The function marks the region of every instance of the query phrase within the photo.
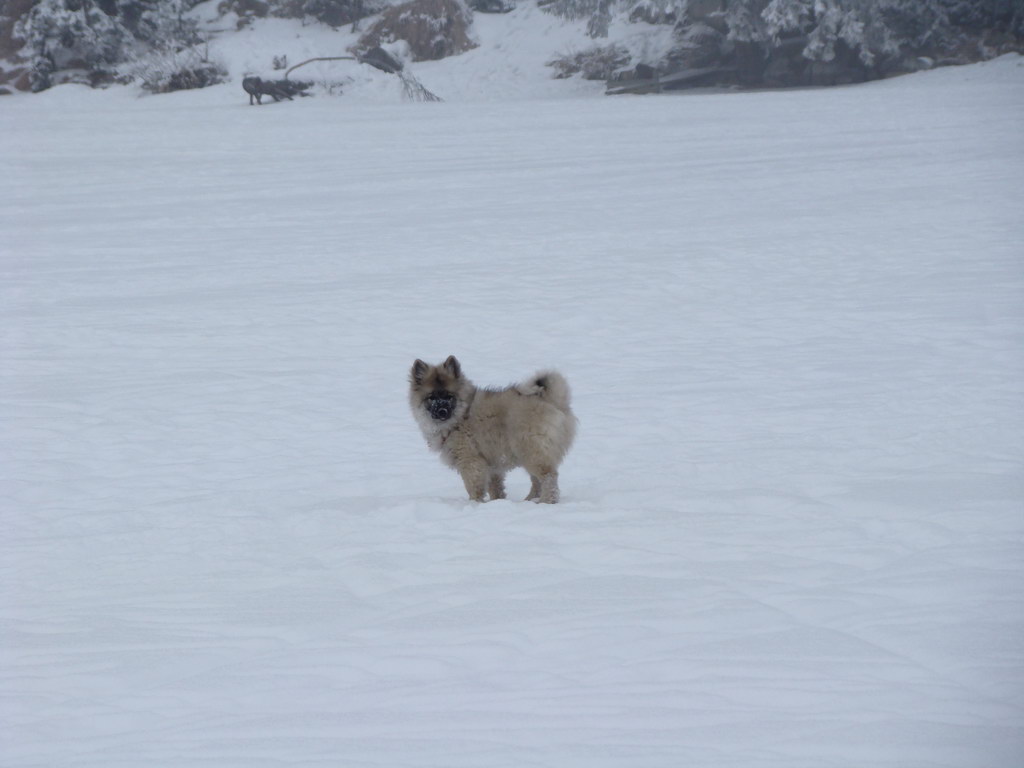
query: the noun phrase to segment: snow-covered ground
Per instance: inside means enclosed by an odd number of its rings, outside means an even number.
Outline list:
[[[1024,59],[1013,58],[837,90],[583,99],[579,82],[558,85],[577,98],[483,102],[458,98],[456,70],[415,69],[446,104],[374,103],[325,96],[251,109],[237,85],[158,97],[68,87],[3,101],[0,224],[0,526],[0,761],[5,766],[251,768],[286,766],[857,768],[1010,768],[1024,764]],[[436,361],[453,352],[479,384],[501,384],[555,364],[572,382],[581,433],[562,473],[563,504],[467,503],[459,479],[428,452],[406,407],[406,374],[415,357]],[[527,477],[510,475],[511,496],[526,495]]]

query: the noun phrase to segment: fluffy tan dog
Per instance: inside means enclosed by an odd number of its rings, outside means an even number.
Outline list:
[[[463,375],[459,361],[451,355],[443,364],[433,366],[416,359],[410,374],[410,406],[430,448],[440,453],[443,461],[458,471],[472,500],[483,501],[487,493],[491,499],[505,498],[504,478],[508,470],[523,466],[531,476],[532,484],[527,500],[554,504],[559,500],[558,468],[574,439],[577,421],[570,408],[570,391],[564,376],[554,371],[541,372],[521,383],[502,389],[478,388]]]

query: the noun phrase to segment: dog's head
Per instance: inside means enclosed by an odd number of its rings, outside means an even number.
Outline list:
[[[460,364],[454,356],[450,356],[440,365],[429,365],[418,359],[414,362],[410,374],[411,397],[413,408],[426,413],[432,421],[440,425],[452,419],[461,412],[469,385],[462,373]]]

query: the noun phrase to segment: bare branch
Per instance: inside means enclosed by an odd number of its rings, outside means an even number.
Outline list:
[[[317,57],[306,60],[289,68],[284,75],[284,79],[287,79],[290,73],[296,69],[312,62],[319,61],[353,60],[359,60],[353,56],[341,56],[339,57]]]

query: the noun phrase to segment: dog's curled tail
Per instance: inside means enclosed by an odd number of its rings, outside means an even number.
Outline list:
[[[571,392],[567,381],[559,372],[551,370],[539,372],[519,386],[519,391],[524,395],[534,395],[540,397],[564,412],[570,413]]]

